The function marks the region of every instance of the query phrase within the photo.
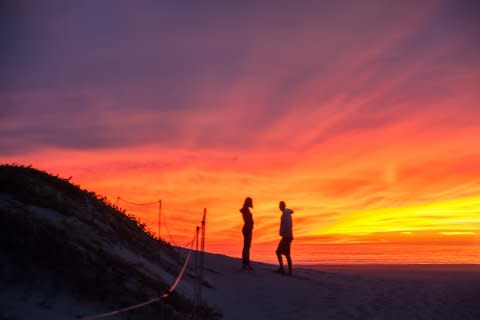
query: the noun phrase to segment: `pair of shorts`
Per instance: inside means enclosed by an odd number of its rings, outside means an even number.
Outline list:
[[[282,237],[281,241],[279,242],[278,247],[276,251],[278,253],[288,256],[290,255],[290,251],[292,239],[290,238],[288,238]]]

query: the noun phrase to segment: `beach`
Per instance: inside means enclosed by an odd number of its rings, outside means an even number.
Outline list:
[[[204,291],[207,303],[221,310],[225,319],[233,320],[238,319],[480,319],[480,306],[477,301],[480,294],[480,265],[312,265],[295,268],[293,277],[284,276],[273,272],[276,266],[271,264],[254,263],[254,272],[240,271],[240,264],[239,260],[217,255],[208,254],[206,260],[207,269],[206,280],[213,287]]]

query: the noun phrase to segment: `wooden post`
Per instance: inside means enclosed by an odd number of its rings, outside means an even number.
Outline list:
[[[195,247],[195,251],[194,272],[195,276],[194,287],[194,315],[193,320],[197,320],[197,312],[199,301],[199,272],[198,268],[199,264],[199,226],[196,227]]]
[[[208,209],[204,208],[203,216],[201,226],[201,245],[200,262],[200,266],[199,287],[199,294],[198,292],[199,298],[199,302],[201,306],[203,303],[202,291],[203,283],[204,266],[205,250],[205,240],[206,222],[206,218],[207,210]]]
[[[162,208],[162,200],[159,200],[158,215],[158,239],[162,238],[161,237],[161,224]]]

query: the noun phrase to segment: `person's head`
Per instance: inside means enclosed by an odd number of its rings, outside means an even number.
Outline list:
[[[279,208],[283,213],[283,211],[286,207],[286,205],[284,201],[280,201],[279,204]]]
[[[253,208],[253,201],[251,197],[247,197],[244,202],[243,207]]]

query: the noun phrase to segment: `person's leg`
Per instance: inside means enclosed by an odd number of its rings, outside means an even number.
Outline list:
[[[279,264],[279,270],[282,270],[283,272],[283,263],[281,254],[277,249],[276,253]]]
[[[279,243],[279,244],[277,248],[276,253],[279,264],[279,271],[283,272],[284,268],[283,270],[282,252],[282,248],[283,238]]]
[[[245,268],[247,263],[247,249],[248,241],[247,237],[246,230],[243,229],[242,232],[244,240],[244,243],[242,253],[242,268]]]
[[[292,273],[292,262],[290,254],[289,253],[286,257],[288,265],[288,274],[291,275]]]
[[[245,245],[244,243],[245,249],[245,263],[248,268],[250,264],[250,252],[252,237],[252,232],[251,230],[247,232],[246,231],[245,240]]]
[[[287,244],[286,257],[288,265],[288,274],[291,275],[292,275],[292,268],[291,251],[291,244],[292,240],[289,240]]]

